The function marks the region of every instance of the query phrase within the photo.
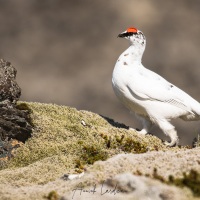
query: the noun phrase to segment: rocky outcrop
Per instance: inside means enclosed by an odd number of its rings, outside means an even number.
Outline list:
[[[18,141],[25,142],[31,135],[32,130],[32,126],[30,124],[29,111],[23,108],[21,111],[16,104],[19,99],[21,94],[21,90],[16,81],[16,75],[17,71],[11,64],[11,63],[1,59],[0,62],[0,158],[4,157],[11,156],[11,153],[12,149],[17,147],[20,145],[14,145],[13,147],[13,143],[11,143],[12,139],[16,139]]]
[[[1,59],[0,62],[0,100],[1,104],[6,102],[7,103],[11,103],[15,104],[18,99],[19,99],[21,94],[21,90],[16,81],[16,76],[17,70],[12,66],[10,62],[4,61],[6,60]]]

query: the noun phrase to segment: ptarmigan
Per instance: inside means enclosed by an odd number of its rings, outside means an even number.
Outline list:
[[[130,41],[130,47],[121,54],[116,63],[112,77],[112,83],[115,94],[128,109],[136,114],[142,122],[143,128],[140,132],[142,134],[147,134],[153,124],[156,124],[172,141],[164,143],[168,146],[174,146],[178,144],[178,138],[177,133],[174,127],[170,122],[171,119],[180,118],[186,121],[193,120],[200,120],[200,104],[194,99],[186,93],[157,74],[144,67],[141,62],[143,54],[145,49],[146,41],[144,34],[138,29],[131,27],[117,36],[126,39]]]

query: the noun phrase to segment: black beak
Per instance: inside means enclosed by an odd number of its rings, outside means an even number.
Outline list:
[[[124,33],[120,34],[117,36],[121,38],[125,37],[125,34]]]
[[[136,35],[138,33],[129,32],[125,32],[120,34],[119,33],[118,37],[122,38],[134,35],[135,34]]]

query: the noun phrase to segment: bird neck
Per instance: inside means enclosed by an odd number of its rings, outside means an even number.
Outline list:
[[[131,45],[125,52],[125,53],[129,53],[130,54],[130,58],[132,62],[140,62],[142,61],[142,57],[145,49],[145,44],[141,45],[143,44],[131,44]]]

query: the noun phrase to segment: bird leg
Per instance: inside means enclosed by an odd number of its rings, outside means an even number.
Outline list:
[[[136,115],[138,119],[142,122],[142,128],[143,126],[142,130],[138,131],[137,132],[141,134],[146,135],[148,133],[152,126],[152,122],[146,118],[139,115]]]
[[[160,119],[162,120],[157,120],[156,122],[160,128],[166,135],[170,137],[171,141],[169,142],[166,141],[164,144],[167,146],[172,147],[178,145],[179,140],[178,137],[177,132],[172,124],[170,124],[170,122],[164,119]]]
[[[164,143],[166,146],[173,147],[177,145],[178,145],[179,139],[177,135],[177,131],[174,129],[170,130],[169,130],[167,134],[170,138],[171,140],[171,142],[169,142],[165,141]]]

